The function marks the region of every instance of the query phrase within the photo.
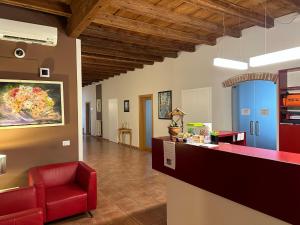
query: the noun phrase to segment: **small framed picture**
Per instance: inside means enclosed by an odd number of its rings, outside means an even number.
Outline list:
[[[129,100],[124,100],[124,112],[129,112],[130,111],[129,106]]]
[[[163,91],[158,93],[158,113],[159,119],[171,119],[170,115],[169,114],[172,110],[172,91]]]

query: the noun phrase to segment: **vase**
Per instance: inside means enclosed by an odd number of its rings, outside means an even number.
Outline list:
[[[176,136],[180,133],[181,129],[180,127],[168,127],[170,136]]]

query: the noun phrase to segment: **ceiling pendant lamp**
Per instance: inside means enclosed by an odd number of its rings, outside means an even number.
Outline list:
[[[214,58],[213,63],[214,66],[219,67],[230,69],[239,70],[247,70],[248,68],[248,63],[236,60],[228,59],[219,57],[215,57],[217,58]],[[223,27],[224,31],[223,32],[223,36],[224,36],[226,32],[225,31],[225,16],[223,13]]]
[[[265,26],[265,54],[259,55],[260,56],[251,57],[249,61],[250,67],[257,67],[270,65],[278,63],[286,62],[300,59],[300,47],[296,47],[279,51],[268,53],[267,52],[267,30]],[[267,15],[267,2],[266,0],[265,7],[265,19]],[[298,14],[297,14],[295,18],[297,18]]]
[[[284,50],[271,53],[265,54],[259,56],[251,57],[250,60],[250,66],[252,67],[256,67],[274,64],[284,62],[300,59],[300,47],[294,47],[296,48],[292,48]]]
[[[225,68],[233,69],[238,70],[247,70],[248,68],[248,63],[243,62],[239,61],[233,60],[222,58],[215,58],[213,64],[214,62],[214,66]]]

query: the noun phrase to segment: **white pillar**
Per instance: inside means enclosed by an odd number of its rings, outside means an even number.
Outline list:
[[[81,53],[81,41],[80,39],[76,39],[76,54],[77,74],[77,88],[78,116],[78,158],[81,162],[83,159],[83,141],[82,114],[82,72]]]

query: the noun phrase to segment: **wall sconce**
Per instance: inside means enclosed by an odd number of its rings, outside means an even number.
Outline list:
[[[1,175],[6,173],[6,155],[0,155],[0,175]]]

